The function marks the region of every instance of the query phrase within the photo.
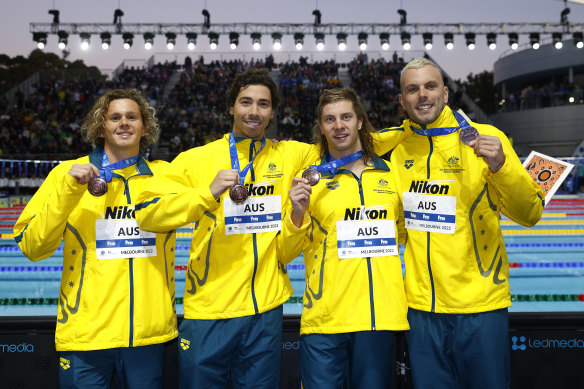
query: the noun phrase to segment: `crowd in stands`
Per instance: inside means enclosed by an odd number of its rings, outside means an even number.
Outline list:
[[[11,103],[5,98],[0,99],[0,157],[22,159],[71,159],[88,153],[92,146],[82,138],[79,129],[85,116],[97,97],[103,94],[105,90],[123,87],[133,87],[143,91],[144,95],[155,105],[160,97],[160,91],[173,68],[172,64],[156,65],[149,69],[126,69],[117,77],[112,80],[85,78],[67,80],[58,73],[43,78],[30,88],[26,97],[21,93],[17,94],[15,100]]]
[[[215,61],[205,65],[201,59],[184,68],[178,81],[164,103],[164,109],[158,109],[158,115],[162,130],[160,144],[168,144],[170,158],[185,150],[208,143],[217,139],[230,129],[231,124],[226,105],[227,89],[231,79],[248,65],[241,61]],[[257,66],[263,66],[260,61]]]
[[[505,99],[500,104],[500,111],[506,112],[530,109],[536,109],[548,107],[559,106],[575,103],[582,104],[584,101],[584,83],[580,84],[573,82],[563,82],[557,85],[551,82],[539,85],[528,85],[522,88],[506,93]]]
[[[338,74],[339,65],[332,60],[309,64],[306,58],[301,57],[299,62],[288,62],[279,66],[279,84],[283,102],[277,115],[278,125],[278,139],[288,140],[292,139],[305,142],[312,142],[312,128],[315,123],[315,110],[318,104],[319,97],[323,89],[329,89],[343,86]]]
[[[378,129],[399,125],[405,117],[405,112],[402,108],[398,99],[399,91],[399,79],[401,70],[405,64],[397,58],[391,61],[387,61],[383,58],[368,60],[367,54],[361,53],[354,60],[349,63],[349,73],[351,78],[352,86],[360,96],[368,113],[369,119],[374,127]]]
[[[271,70],[281,89],[282,103],[274,117],[274,125],[278,130],[274,137],[279,140],[312,141],[312,129],[316,122],[315,110],[322,90],[343,86],[339,72],[340,65],[333,60],[311,63],[302,56],[298,62],[277,63],[270,56],[262,60],[243,60],[215,61],[205,64],[202,57],[193,63],[189,57],[182,67],[174,63],[158,64],[149,68],[127,68],[110,80],[89,77],[68,79],[57,74],[43,78],[29,90],[27,96],[20,94],[10,104],[4,97],[0,98],[0,159],[5,160],[62,160],[76,158],[90,152],[91,146],[80,135],[79,129],[84,117],[96,98],[110,88],[138,88],[156,109],[162,131],[156,157],[170,160],[182,151],[214,141],[231,130],[231,120],[226,103],[227,88],[235,75],[250,67],[265,67]],[[369,59],[364,52],[346,65],[349,83],[361,97],[374,127],[379,129],[399,125],[406,116],[399,102],[399,75],[405,63],[396,55],[391,59]],[[520,91],[508,94],[503,109],[508,110],[536,108],[566,103],[571,96],[583,99],[583,86],[576,84],[562,84],[557,88],[550,84],[537,87],[527,87]],[[20,170],[1,171],[0,186],[11,187],[14,183],[4,181],[20,177],[30,179],[20,182],[21,187],[35,186],[44,175],[30,170],[23,176]],[[450,94],[449,104],[454,108],[462,108],[472,119],[472,110],[462,102],[462,90]]]

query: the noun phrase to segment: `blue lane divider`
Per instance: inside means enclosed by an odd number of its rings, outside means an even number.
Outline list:
[[[584,268],[584,262],[525,262],[521,263],[515,262],[509,262],[509,268]],[[5,272],[59,272],[63,270],[63,266],[0,266],[0,273]],[[306,266],[302,263],[293,263],[286,265],[286,270],[304,270]],[[186,265],[178,265],[174,267],[179,271],[185,270]]]
[[[566,243],[557,242],[553,243],[506,243],[506,248],[518,248],[541,247],[554,247],[558,248],[563,247],[584,247],[584,242],[574,242]],[[20,252],[19,246],[4,246],[0,247],[0,252]],[[174,251],[189,251],[190,247],[189,245],[177,245]],[[58,247],[55,252],[63,252],[63,247]]]

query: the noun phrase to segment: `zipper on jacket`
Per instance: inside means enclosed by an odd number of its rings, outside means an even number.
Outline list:
[[[254,307],[254,311],[256,315],[259,314],[259,310],[255,293],[255,279],[257,271],[258,263],[257,237],[256,233],[253,233],[252,236],[254,255],[254,264],[252,277],[251,284],[251,289],[252,299]],[[254,143],[256,142],[252,139],[251,139],[249,152],[249,156],[248,160],[251,161],[254,156],[255,148]],[[255,174],[254,169],[252,164],[249,169],[251,176],[252,182],[255,182]]]
[[[429,231],[427,231],[427,264],[431,286],[432,293],[431,308],[431,312],[435,312],[435,302],[436,298],[435,293],[435,288],[432,271],[431,260],[431,252],[430,248],[431,244],[431,235]],[[430,179],[430,163],[431,157],[433,153],[433,141],[431,136],[428,136],[429,145],[430,149],[427,159],[427,179]]]
[[[371,330],[376,330],[375,315],[375,310],[373,290],[373,283],[371,261],[371,257],[366,257],[368,273],[369,289],[370,304],[371,324]],[[365,204],[364,200],[364,196],[361,178],[357,177],[354,173],[352,173],[356,180],[358,184],[361,204],[361,212],[360,214],[362,218],[365,214],[364,209]],[[362,176],[365,171],[364,169],[360,176]]]
[[[134,305],[135,295],[134,290],[133,267],[133,258],[128,258],[129,282],[130,295],[129,324],[129,339],[128,343],[129,347],[133,347],[134,327]],[[124,188],[124,193],[126,196],[127,204],[130,205],[131,203],[131,198],[129,184],[129,179],[138,175],[143,175],[141,174],[137,174],[126,179],[122,176],[118,174],[114,173],[115,177],[121,178],[124,182],[125,190]]]

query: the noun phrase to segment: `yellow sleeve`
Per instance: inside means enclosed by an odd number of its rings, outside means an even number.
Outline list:
[[[394,127],[390,128],[386,128],[372,134],[374,142],[374,150],[377,155],[381,156],[394,149],[401,142],[408,137],[412,135],[413,131],[411,129],[403,127]]]
[[[525,226],[530,227],[536,224],[541,218],[544,206],[544,196],[539,186],[534,181],[522,165],[506,136],[502,132],[499,137],[502,143],[504,153],[506,158],[502,167],[497,173],[491,174],[488,180],[497,190],[500,196],[501,212],[514,221]]]
[[[41,186],[26,206],[14,226],[14,238],[24,255],[34,262],[51,256],[61,243],[70,213],[74,209],[85,192],[87,186],[78,184],[76,180],[68,174],[71,164],[61,164],[51,171]]]
[[[285,265],[291,262],[301,254],[303,250],[304,238],[310,224],[310,217],[307,210],[305,213],[302,224],[300,228],[295,226],[290,216],[291,214],[291,207],[287,207],[283,217],[281,230],[278,236],[277,243],[278,257],[280,262]]]
[[[218,207],[219,203],[215,199],[207,185],[200,187],[196,176],[195,165],[187,155],[181,154],[173,162],[169,164],[158,174],[154,177],[148,189],[141,192],[137,199],[136,206],[136,219],[140,227],[147,231],[160,232],[171,231],[191,223],[201,218],[205,211],[212,211]]]

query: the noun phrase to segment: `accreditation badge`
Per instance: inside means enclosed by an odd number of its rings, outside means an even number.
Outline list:
[[[136,221],[131,219],[96,219],[96,253],[97,259],[152,257],[157,255],[156,248],[156,233],[145,231],[140,229]]]
[[[398,255],[398,250],[396,240],[395,225],[393,220],[343,220],[337,222],[336,226],[338,255],[339,259],[354,258],[390,256]]]
[[[224,197],[225,235],[256,233],[278,231],[281,229],[281,195],[275,195],[273,196],[265,196],[249,197],[244,203],[238,204],[233,201],[228,197]]]
[[[456,229],[456,197],[452,196],[446,196],[430,195],[407,192],[404,192],[402,197],[405,217],[405,228],[415,230],[450,234],[454,234]]]

